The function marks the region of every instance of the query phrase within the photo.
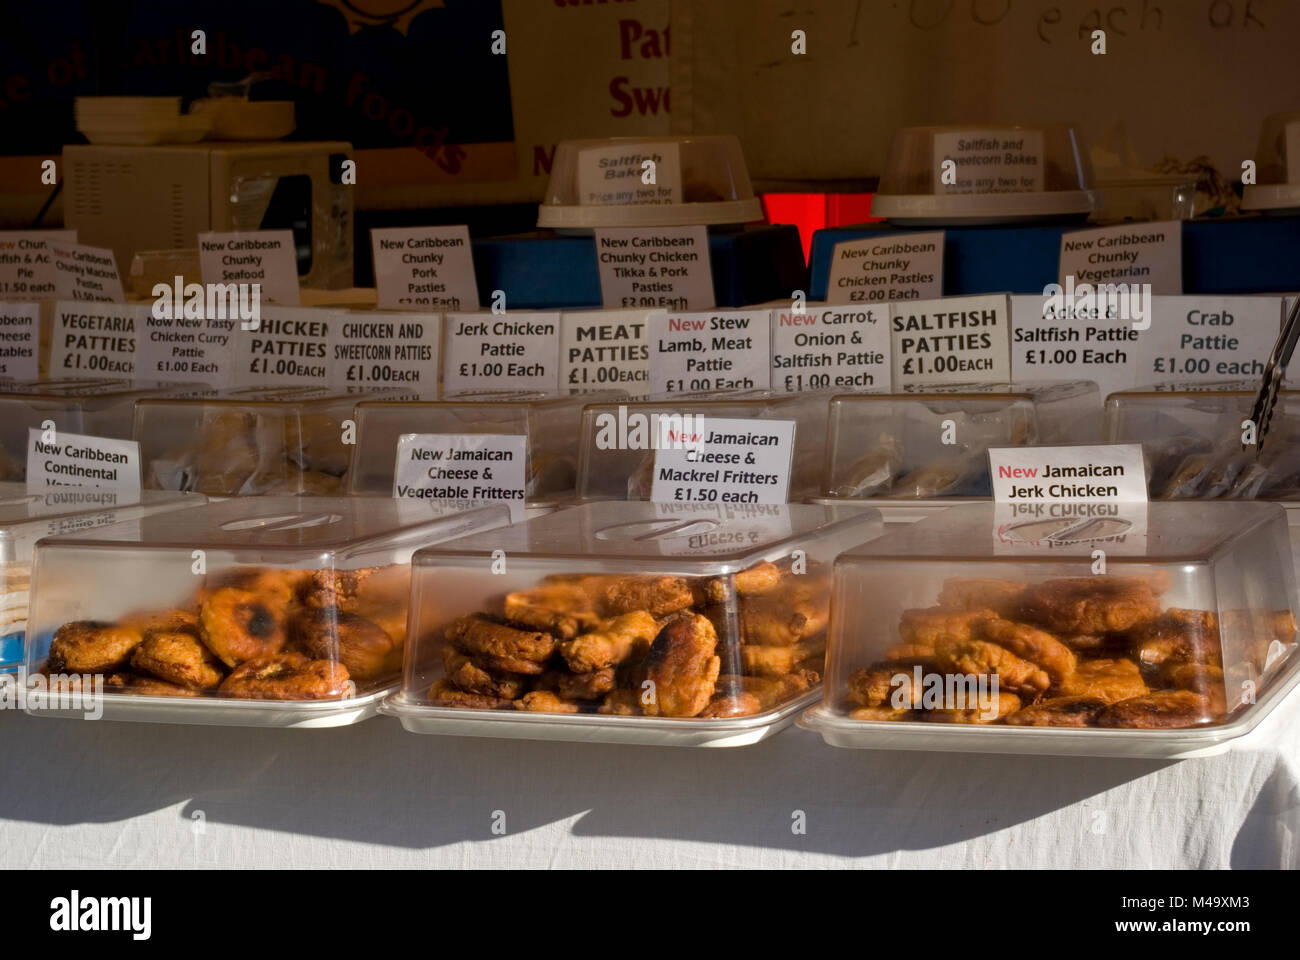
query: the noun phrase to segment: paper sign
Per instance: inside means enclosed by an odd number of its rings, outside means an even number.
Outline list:
[[[104,488],[125,491],[138,491],[141,485],[140,476],[139,443],[133,441],[110,439],[55,431],[46,439],[41,428],[30,428],[27,461],[27,488],[34,492],[52,486],[74,486]]]
[[[700,417],[698,421],[698,432],[684,438],[681,444],[661,444],[655,455],[651,500],[657,502],[684,502],[774,504],[787,502],[796,425],[795,421]]]
[[[833,304],[853,304],[884,303],[895,300],[918,300],[942,297],[942,282],[945,234],[940,232],[879,236],[837,243],[833,249],[826,301]]]
[[[1174,381],[1195,383],[1242,379],[1258,379],[1263,375],[1265,363],[1277,338],[1282,315],[1281,297],[1256,296],[1216,297],[1198,296],[1154,297],[1151,328],[1141,334],[1134,372],[1137,381],[1129,386],[1151,385]]]
[[[56,296],[57,278],[48,241],[53,240],[75,244],[77,240],[77,230],[50,230],[46,231],[0,231],[0,301],[29,301],[52,299]]]
[[[1149,284],[1152,294],[1177,295],[1182,293],[1181,224],[1178,220],[1125,224],[1062,234],[1058,273],[1063,287],[1071,276],[1075,285],[1126,284]]]
[[[442,316],[438,314],[357,312],[336,314],[331,318],[330,367],[333,385],[343,387],[408,388],[418,395],[432,398],[437,396],[441,357]]]
[[[47,243],[53,262],[56,299],[63,300],[111,302],[122,303],[125,299],[112,249],[95,247],[51,239]]]
[[[938,132],[933,137],[934,191],[936,195],[953,194],[1038,192],[1044,189],[1043,139],[1041,131],[1021,131],[999,130],[977,131],[966,130],[958,132]],[[952,167],[944,166],[947,160],[952,160]]]
[[[1058,501],[1085,502],[1115,501],[1146,502],[1148,496],[1142,448],[1140,444],[1099,444],[1055,447],[1035,446],[992,448],[988,451],[994,498],[997,502]]]
[[[134,365],[135,376],[145,381],[199,383],[218,387],[231,385],[235,382],[234,357],[235,338],[241,335],[238,321],[234,319],[156,318],[151,310],[144,310],[139,313],[140,328]]]
[[[596,229],[594,235],[603,305],[609,309],[630,308],[667,309],[679,312],[712,309],[715,305],[707,230],[704,226]]]
[[[1011,296],[1012,324],[1012,378],[1017,381],[1034,381],[1082,379],[1097,382],[1102,399],[1113,392],[1131,388],[1139,382],[1138,358],[1140,337],[1149,336],[1150,330],[1139,332],[1129,320],[1120,319],[1114,305],[1102,304],[1091,309],[1078,310],[1072,303],[1062,301],[1058,310],[1056,303],[1038,295]]]
[[[560,368],[559,387],[563,393],[577,394],[610,389],[621,389],[634,396],[647,392],[649,380],[649,312],[636,310],[565,311],[561,316]]]
[[[36,303],[10,303],[0,302],[0,377],[18,380],[33,380],[39,378],[40,314],[40,305]]]
[[[510,390],[556,392],[558,383],[560,314],[556,312],[511,312],[507,314],[447,314],[444,319],[446,330],[446,356],[444,364],[443,390],[446,395],[467,392],[497,391],[508,385]]]
[[[234,353],[235,385],[241,387],[284,385],[324,386],[334,382],[330,362],[330,346],[333,326],[343,316],[340,312],[325,309],[263,306],[257,329],[246,331],[236,328]]]
[[[48,376],[55,378],[129,377],[133,375],[139,328],[150,308],[146,306],[121,304],[101,304],[59,301],[55,305]]]
[[[397,310],[478,311],[480,304],[468,227],[458,226],[373,229],[370,234],[379,308]]]
[[[623,143],[583,150],[578,153],[577,183],[579,205],[674,204],[683,202],[681,184],[679,144],[673,142],[640,145]],[[654,183],[647,183],[652,170]],[[646,166],[647,161],[654,163],[652,169]]]
[[[525,519],[527,438],[521,435],[453,434],[407,434],[399,437],[394,476],[394,498],[505,503],[510,509],[511,523]]]
[[[773,390],[796,393],[811,390],[838,388],[853,390],[889,391],[891,382],[889,311],[887,306],[826,307],[809,305],[801,311],[780,308],[772,311],[772,386]]]
[[[201,274],[205,284],[260,284],[260,302],[264,305],[270,303],[296,307],[300,302],[297,256],[292,231],[288,230],[237,232],[207,232],[198,235]]]
[[[650,394],[746,389],[769,389],[771,376],[770,341],[770,312],[765,310],[656,314],[650,317]]]
[[[1009,298],[1005,295],[966,296],[911,303],[895,303],[890,306],[890,314],[893,369],[892,389],[897,390],[916,385],[980,382],[1004,382],[1010,379],[1009,338]]]

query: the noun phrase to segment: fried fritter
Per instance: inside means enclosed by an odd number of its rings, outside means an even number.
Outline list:
[[[627,716],[641,715],[643,711],[640,692],[638,690],[616,689],[607,694],[602,704],[597,711],[601,714]]]
[[[182,632],[174,633],[155,630],[148,633],[132,653],[131,664],[134,669],[170,683],[194,690],[215,689],[226,675],[215,655],[192,634]]]
[[[1137,728],[1146,729],[1190,727],[1213,722],[1216,718],[1208,698],[1201,694],[1181,690],[1177,691],[1160,691],[1110,704],[1098,717],[1098,726],[1112,728]]]
[[[117,672],[105,678],[104,687],[106,693],[127,694],[142,696],[187,697],[197,697],[201,695],[197,690],[165,681],[128,672]]]
[[[720,660],[715,654],[717,636],[713,625],[707,618],[697,614],[686,614],[668,624],[656,637],[642,665],[644,678],[653,683],[654,699],[643,707],[646,714],[670,717],[694,717],[704,709],[712,695],[720,669]]]
[[[743,642],[748,644],[769,645],[791,645],[825,630],[829,617],[830,592],[823,579],[807,580],[801,577],[790,577],[776,590],[747,599],[741,604],[740,619]]]
[[[936,601],[941,609],[954,612],[981,610],[991,610],[1005,616],[1015,609],[1015,605],[1024,591],[1026,585],[1022,582],[991,578],[957,577],[945,581]]]
[[[1058,682],[1075,671],[1076,659],[1074,653],[1052,635],[1030,626],[1001,619],[988,619],[974,622],[972,629],[972,638],[996,644],[1041,667],[1054,682]]]
[[[282,605],[274,595],[231,587],[223,587],[214,591],[204,600],[199,613],[200,636],[207,647],[227,666],[233,667],[244,661],[271,656],[281,651],[286,642],[286,626],[287,602]]]
[[[473,659],[448,646],[443,648],[443,663],[447,681],[462,691],[487,697],[509,700],[516,700],[528,690],[529,678],[524,675],[493,672],[485,668]]]
[[[550,671],[540,678],[537,685],[539,689],[549,690],[568,700],[597,700],[614,689],[616,681],[616,671],[612,668],[605,668],[600,670],[576,674],[561,670]]]
[[[1158,596],[1149,579],[1136,577],[1097,576],[1050,580],[1027,587],[1017,606],[1015,619],[1038,625],[1060,636],[1071,636],[1108,633],[1128,630],[1137,624],[1155,617],[1159,612]]]
[[[1083,695],[1075,695],[1042,700],[1024,707],[1005,718],[1008,725],[1082,727],[1095,725],[1098,716],[1108,706],[1108,701],[1099,697]]]
[[[557,644],[556,638],[549,634],[535,631],[522,631],[493,621],[477,615],[468,615],[455,620],[446,628],[445,637],[464,653],[528,661],[540,664],[549,659],[555,651]]]
[[[513,700],[465,692],[455,687],[445,679],[440,679],[433,684],[428,693],[428,699],[434,706],[486,709],[507,709],[513,707]]]
[[[368,567],[352,570],[339,570],[329,569],[312,571],[309,582],[300,588],[303,603],[310,607],[335,608],[349,612],[355,609],[364,584],[375,572],[377,568]]]
[[[988,608],[955,611],[931,608],[905,610],[900,618],[899,633],[903,644],[933,648],[940,639],[948,638],[969,641],[973,624],[982,620],[996,618],[998,613]]]
[[[365,681],[396,672],[401,666],[401,649],[385,631],[368,619],[358,614],[332,607],[306,606],[297,611],[290,622],[290,630],[295,646],[302,652],[315,659],[337,660],[344,665],[354,680]]]
[[[742,668],[745,673],[772,677],[788,674],[802,667],[805,662],[815,660],[816,664],[812,669],[819,669],[824,656],[826,641],[825,635],[787,646],[742,645],[739,649]]]
[[[924,719],[932,722],[966,724],[986,724],[993,723],[1021,709],[1021,699],[1015,694],[1000,689],[996,694],[992,694],[990,707],[987,711],[979,707],[926,709],[921,714]]]
[[[1075,671],[1058,682],[1053,692],[1063,697],[1092,697],[1111,703],[1147,694],[1148,690],[1137,664],[1132,660],[1122,658],[1089,660],[1079,663]]]
[[[908,710],[899,710],[887,705],[873,706],[857,707],[849,712],[850,719],[866,721],[902,721],[918,718],[919,714]]]
[[[550,577],[540,585],[532,589],[508,594],[505,603],[505,616],[526,626],[555,632],[533,620],[542,616],[536,610],[547,611],[557,619],[557,636],[564,637],[569,630],[576,634],[578,628],[592,625],[600,619],[596,609],[598,596],[609,583],[609,578],[602,576],[577,576],[573,577]]]
[[[301,700],[338,699],[349,696],[356,690],[344,665],[331,660],[313,659],[298,653],[290,652],[250,659],[236,667],[218,688],[223,695],[248,699]]]
[[[578,618],[562,612],[528,602],[525,598],[525,594],[513,593],[506,596],[504,607],[505,618],[520,626],[548,633],[562,639],[572,639],[583,625]]]
[[[514,702],[515,709],[531,712],[562,713],[580,713],[580,704],[565,699],[550,691],[536,690],[526,694]]]
[[[658,630],[655,618],[645,610],[638,610],[601,621],[593,629],[559,645],[560,654],[574,673],[587,673],[618,665],[631,657],[646,654],[654,640]]]
[[[690,586],[684,578],[672,576],[620,576],[612,579],[599,594],[599,612],[606,618],[636,611],[645,611],[657,619],[692,606],[694,598]]]
[[[1145,667],[1159,667],[1169,662],[1221,664],[1220,634],[1216,615],[1211,611],[1170,608],[1158,617],[1135,628],[1131,634],[1134,653],[1139,662]]]
[[[888,704],[894,709],[903,709],[920,706],[922,691],[915,684],[913,670],[903,667],[883,666],[855,671],[849,678],[849,700],[858,705],[876,707]]]
[[[191,610],[176,608],[172,610],[143,612],[127,615],[118,621],[119,625],[139,630],[143,637],[154,631],[168,633],[188,633],[196,637],[199,636],[197,614]]]
[[[49,652],[47,670],[53,674],[75,673],[80,674],[111,673],[126,666],[133,651],[142,641],[143,637],[138,629],[97,621],[72,621],[59,627],[53,636]]]
[[[763,562],[751,568],[737,572],[733,577],[720,577],[708,579],[704,584],[702,602],[709,604],[724,604],[731,596],[734,588],[734,594],[743,597],[751,597],[767,593],[777,587],[781,580],[781,572],[775,563]]]
[[[996,644],[973,639],[963,640],[948,637],[940,640],[935,646],[935,656],[940,672],[981,675],[996,674],[1002,691],[1035,697],[1047,690],[1051,683],[1049,675],[1037,665]]]

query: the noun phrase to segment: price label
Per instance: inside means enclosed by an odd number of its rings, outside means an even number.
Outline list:
[[[1207,296],[1154,297],[1151,329],[1142,332],[1135,369],[1137,382],[1129,386],[1151,385],[1175,381],[1193,383],[1243,379],[1256,380],[1262,376],[1265,363],[1277,338],[1283,310],[1283,298],[1269,296],[1207,297]]]
[[[358,312],[337,314],[331,320],[331,368],[335,385],[348,388],[397,387],[411,390],[417,395],[432,398],[437,396],[441,358],[440,354],[442,319],[440,314]]]
[[[480,305],[468,226],[374,228],[371,232],[372,254],[380,309],[399,310],[477,311]]]
[[[53,264],[56,297],[60,300],[109,302],[120,303],[126,300],[112,249],[88,246],[51,238],[47,243]]]
[[[712,309],[715,305],[707,232],[704,226],[596,229],[594,235],[603,305],[609,309],[628,308],[661,309],[679,312]]]
[[[512,523],[525,519],[527,438],[521,435],[453,434],[406,434],[399,438],[394,475],[394,497],[400,499],[505,503],[509,508]]]
[[[560,372],[559,386],[562,392],[575,394],[614,389],[623,390],[632,395],[645,394],[649,383],[649,325],[651,312],[638,310],[565,311],[561,316]]]
[[[770,310],[751,310],[681,314],[655,314],[650,319],[650,389],[652,394],[671,393],[693,393],[723,390],[769,389],[771,377]]]
[[[1060,285],[1149,284],[1153,294],[1177,295],[1182,293],[1181,224],[1178,220],[1120,225],[1062,234],[1059,267]],[[1135,321],[1141,318],[1125,317]]]
[[[695,422],[694,429],[674,442],[661,441],[655,455],[651,501],[667,503],[775,504],[787,502],[796,426],[795,421],[700,417]]]
[[[1091,503],[1110,501],[1146,502],[1148,497],[1143,455],[1141,444],[1099,444],[1055,447],[1043,446],[992,448],[988,450],[994,497],[996,502],[1063,501]]]
[[[138,492],[141,486],[139,447],[138,442],[97,437],[31,428],[29,434],[27,461],[27,486],[29,490],[38,491],[53,486],[79,486]]]
[[[54,240],[67,244],[76,244],[77,230],[50,230],[46,231],[0,231],[0,301],[14,302],[53,299],[57,294],[57,278],[48,241]]]
[[[1080,309],[1071,303],[1038,296],[1011,296],[1012,324],[1012,374],[1015,381],[1034,381],[1082,379],[1097,382],[1102,399],[1113,392],[1134,387],[1139,377],[1139,340],[1151,331],[1137,331],[1130,320],[1121,319],[1115,305],[1101,303],[1093,307]]]
[[[141,326],[134,363],[135,374],[140,380],[163,382],[201,383],[216,387],[229,387],[235,382],[233,356],[239,323],[234,319],[218,319],[156,316],[157,310],[143,310],[139,317]]]
[[[0,377],[16,380],[33,380],[39,378],[40,307],[38,303],[0,303]]]
[[[827,296],[827,302],[835,304],[882,304],[897,300],[918,300],[938,298],[942,295],[942,278],[945,234],[940,232],[879,236],[836,244],[833,250]]]
[[[320,386],[336,382],[331,366],[330,349],[333,328],[341,316],[340,312],[317,308],[263,307],[257,328],[249,331],[237,330],[235,334],[235,385],[241,387],[288,385]]]
[[[998,130],[947,132],[936,133],[933,138],[934,190],[936,194],[969,194],[1039,192],[1044,189],[1043,137],[1041,131],[1011,131]]]
[[[448,395],[467,392],[498,391],[505,386],[512,390],[554,393],[558,387],[560,314],[556,312],[511,312],[504,314],[447,314],[444,321],[447,331],[446,357],[443,375],[444,393]]]
[[[151,308],[147,306],[58,301],[55,306],[49,369],[51,377],[70,378],[128,378],[133,375],[138,332]]]
[[[890,306],[890,314],[893,369],[892,388],[896,390],[910,386],[970,382],[1007,382],[1010,378],[1009,325],[1009,298],[1005,295],[982,295],[967,297],[955,297],[912,303],[895,303]]]
[[[300,297],[296,251],[292,230],[238,232],[211,232],[198,234],[201,273],[205,284],[243,284],[258,285],[259,299],[247,298],[248,302],[272,303],[287,306],[299,306]]]
[[[891,379],[889,311],[887,306],[863,306],[843,307],[809,306],[801,313],[790,309],[774,309],[771,315],[773,348],[772,363],[772,389],[779,391],[795,393],[811,390],[835,389],[889,391]]]

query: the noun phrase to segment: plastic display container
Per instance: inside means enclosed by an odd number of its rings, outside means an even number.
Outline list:
[[[649,500],[652,492],[655,458],[654,439],[660,435],[661,421],[684,422],[681,418],[730,418],[748,420],[793,420],[796,424],[788,499],[793,502],[807,499],[819,492],[819,479],[825,451],[827,421],[831,392],[788,394],[763,391],[738,391],[713,393],[664,395],[633,401],[588,402],[581,416],[578,479],[578,500]]]
[[[23,484],[0,483],[0,672],[9,672],[24,663],[24,644],[29,610],[33,546],[41,537],[95,528],[109,524],[131,521],[148,515],[197,506],[207,501],[203,496],[149,491],[130,493],[70,487],[53,488],[43,493],[30,493]]]
[[[974,225],[1050,219],[1082,219],[1094,210],[1093,175],[1088,152],[1072,125],[974,125],[903,127],[895,135],[872,204],[872,214],[905,225]]]
[[[763,220],[762,202],[754,195],[738,139],[730,135],[707,135],[573,140],[557,144],[546,193],[539,210],[538,227],[562,230],[587,230],[600,227],[637,227],[683,225],[736,225]],[[646,160],[654,160],[655,184],[643,183]]]
[[[1098,386],[1088,380],[1051,383],[973,384],[944,388],[926,387],[899,394],[842,394],[831,399],[823,489],[825,496],[843,499],[887,498],[917,500],[937,498],[991,496],[987,448],[1090,442],[1100,437]]]
[[[406,434],[491,435],[513,435],[527,438],[526,496],[529,506],[540,508],[572,496],[575,489],[579,439],[578,427],[584,405],[591,401],[591,395],[562,396],[525,392],[464,394],[435,401],[364,401],[356,405],[357,444],[353,448],[348,478],[349,493],[393,496],[396,455],[399,439]]]
[[[1293,211],[1300,208],[1300,111],[1272,115],[1266,118],[1262,126],[1255,157],[1256,167],[1256,183],[1244,185],[1241,209],[1263,211]]]
[[[757,742],[785,727],[814,695],[821,676],[833,557],[880,532],[879,514],[872,510],[804,505],[738,507],[605,502],[581,505],[499,530],[418,551],[413,561],[411,634],[401,693],[384,704],[411,731],[435,734],[697,746],[734,746]]]
[[[1253,728],[1296,682],[1300,660],[1296,655],[1295,582],[1285,512],[1276,504],[1150,503],[1145,512],[1145,526],[1117,539],[1032,544],[1014,543],[993,504],[956,505],[938,517],[888,527],[886,535],[842,555],[835,567],[825,699],[803,719],[832,745],[871,748],[1152,757],[1176,757],[1213,751]],[[1098,548],[1106,553],[1105,573],[1094,573]]]
[[[264,726],[336,726],[367,718],[397,684],[406,637],[411,555],[418,547],[505,524],[509,512],[499,504],[452,512],[427,503],[373,498],[278,498],[235,499],[42,541],[36,546],[27,662],[29,673],[78,678],[83,691],[102,683],[103,716],[110,719]],[[78,715],[83,711],[38,704],[30,713]]]
[[[1243,424],[1251,415],[1259,385],[1248,383],[1229,382],[1144,388],[1113,393],[1107,398],[1105,422],[1107,439],[1143,445],[1150,497],[1158,499],[1300,499],[1300,391],[1280,390],[1275,411],[1261,448],[1243,447]]]
[[[283,386],[195,392],[138,403],[135,410],[134,437],[140,444],[144,487],[199,492],[216,496],[257,495],[340,495],[346,490],[346,474],[351,452],[343,437],[343,421],[351,418],[357,400],[383,392],[358,395],[327,387]]]
[[[43,381],[0,381],[0,481],[22,481],[26,479],[26,460],[30,429],[40,429],[46,420],[54,421],[56,431],[114,439],[131,439],[134,403],[140,398],[164,396],[176,388],[163,385],[108,379],[93,380],[56,379]]]

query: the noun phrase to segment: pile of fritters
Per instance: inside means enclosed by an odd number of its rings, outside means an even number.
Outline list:
[[[805,572],[795,572],[789,560],[762,563],[733,575],[717,577],[581,574],[549,576],[532,589],[506,595],[497,608],[457,619],[442,631],[443,676],[429,689],[433,705],[537,712],[720,718],[759,714],[807,691],[819,683],[824,659],[830,588],[826,568],[813,564]]]
[[[1175,728],[1221,722],[1241,701],[1242,683],[1262,678],[1273,644],[1294,645],[1298,623],[1290,610],[1256,614],[1240,611],[1225,613],[1222,627],[1233,638],[1246,638],[1247,655],[1233,664],[1225,678],[1219,617],[1211,611],[1164,607],[1161,597],[1168,585],[1159,577],[1097,576],[1049,580],[1031,585],[999,579],[956,578],[945,582],[934,607],[904,611],[899,626],[899,642],[879,661],[850,675],[848,713],[855,719],[877,721],[918,720],[959,723],[1004,723],[1013,725],[1130,728]],[[997,695],[989,710],[981,711],[976,704],[933,706],[913,681],[918,666],[923,676],[972,676],[987,682],[997,678]]]
[[[294,700],[339,699],[395,679],[400,669],[405,638],[409,582],[408,565],[390,565],[346,571],[240,568],[209,576],[191,604],[165,611],[134,614],[117,622],[75,621],[62,625],[53,636],[46,668],[49,675],[103,675],[107,692],[155,696],[195,697],[209,695],[247,699]]]

